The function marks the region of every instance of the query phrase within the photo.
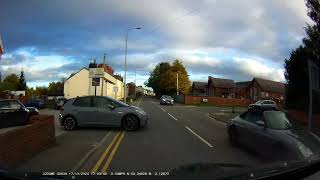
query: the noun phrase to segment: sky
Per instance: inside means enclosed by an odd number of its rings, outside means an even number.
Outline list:
[[[19,73],[24,70],[28,87],[47,86],[50,82],[60,80],[88,65],[91,59],[96,59],[98,63],[102,62],[103,54],[107,53],[106,62],[119,74],[124,75],[125,36],[128,29],[138,27],[142,30],[129,30],[127,61],[128,65],[127,82],[134,82],[136,69],[137,84],[142,85],[148,79],[150,71],[160,62],[171,62],[176,59],[181,60],[187,69],[191,81],[207,81],[209,76],[232,79],[236,81],[250,81],[254,76],[277,81],[285,82],[283,64],[285,59],[290,57],[291,51],[300,45],[302,39],[305,35],[304,27],[312,22],[307,15],[307,9],[303,0],[243,0],[239,1],[231,0],[120,0],[53,0],[30,0],[26,1],[10,0],[1,0],[0,7],[0,34],[4,45],[5,53],[0,61],[0,71],[3,77],[11,73]]]

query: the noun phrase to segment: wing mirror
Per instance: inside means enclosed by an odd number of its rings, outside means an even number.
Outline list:
[[[259,126],[261,126],[265,128],[266,127],[264,121],[260,121],[262,120],[258,121],[255,123]]]
[[[110,103],[108,106],[108,108],[110,108],[112,110],[116,108],[116,107],[114,103]]]

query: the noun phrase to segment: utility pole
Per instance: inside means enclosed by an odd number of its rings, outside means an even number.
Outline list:
[[[103,84],[104,81],[104,77],[102,77],[101,82],[102,80],[101,85],[101,96],[103,96],[103,90],[104,82]],[[103,62],[103,68],[105,68],[106,62],[104,61],[106,61],[105,57],[106,59],[106,53],[104,53]],[[104,71],[104,70],[103,69],[103,71]]]
[[[176,76],[176,89],[177,93],[176,91],[178,97],[179,94],[179,84],[178,79],[179,75],[177,71]]]

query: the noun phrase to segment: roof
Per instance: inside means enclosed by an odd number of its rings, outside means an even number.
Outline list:
[[[78,71],[74,73],[73,73],[66,79],[63,81],[65,82],[75,75],[76,74],[83,70],[83,69],[90,70],[86,67],[81,68],[79,71]]]
[[[285,91],[285,84],[283,83],[269,80],[260,78],[254,78],[253,81],[255,80],[261,87],[263,90],[271,92],[284,93]]]
[[[235,85],[233,80],[229,79],[214,78],[210,76],[209,75],[208,81],[208,85],[210,80],[211,81],[214,87],[223,88],[234,88]]]
[[[206,87],[206,82],[204,82],[194,81],[193,84],[193,89],[205,89]]]
[[[236,88],[240,88],[238,89],[244,88],[250,85],[251,83],[251,81],[244,81],[240,82],[236,82],[235,84]]]

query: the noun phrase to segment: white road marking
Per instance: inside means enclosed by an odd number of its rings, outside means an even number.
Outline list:
[[[159,107],[162,111],[166,112],[166,110],[160,107]]]
[[[207,117],[215,121],[216,122],[225,126],[227,125],[227,123],[220,121],[217,120],[209,115],[209,113],[207,113]]]
[[[198,138],[203,142],[206,144],[211,148],[213,148],[213,145],[212,145],[207,141],[192,130],[188,127],[186,125],[185,128]]]
[[[139,108],[140,103],[142,99],[142,97],[141,97],[137,105]]]
[[[169,113],[167,114],[175,120],[178,121],[178,119],[174,117],[174,116]]]
[[[90,156],[94,151],[95,153],[95,150],[99,148],[104,141],[110,136],[111,132],[108,132],[98,144],[95,144],[95,145],[91,150],[87,152],[83,158],[73,167],[72,172],[74,172],[79,171],[81,167],[84,163]]]

